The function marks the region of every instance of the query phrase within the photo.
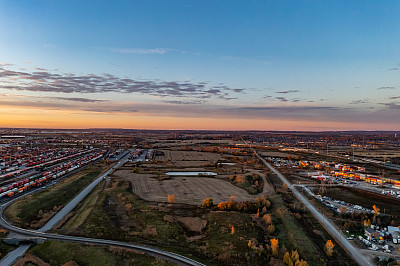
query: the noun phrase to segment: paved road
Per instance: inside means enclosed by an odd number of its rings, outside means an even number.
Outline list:
[[[55,215],[41,228],[37,231],[44,232],[49,230],[53,227],[59,222],[79,204],[94,188],[103,179],[113,171],[125,163],[128,159],[131,152],[127,151],[115,165],[91,183],[73,199],[63,208]]]
[[[175,263],[181,265],[187,265],[204,266],[204,265],[191,259],[178,254],[173,253],[164,251],[154,248],[121,242],[101,239],[88,238],[53,234],[31,230],[24,229],[16,227],[10,224],[1,215],[0,220],[0,225],[8,230],[25,236],[32,237],[39,237],[54,240],[64,241],[68,241],[85,244],[91,244],[107,246],[114,246],[127,248],[142,252],[146,254],[164,259]],[[0,210],[1,214],[4,209],[3,205]],[[8,265],[1,263],[4,261],[0,261],[0,265]]]
[[[29,248],[30,246],[30,244],[25,244],[21,245],[16,249],[9,253],[0,261],[0,265],[9,266],[7,265],[12,265],[18,259],[22,257]]]
[[[360,252],[357,248],[352,245],[340,231],[338,231],[334,224],[330,221],[315,208],[295,187],[278,171],[274,168],[257,153],[256,152],[257,157],[271,170],[285,183],[287,184],[288,188],[292,190],[293,194],[304,204],[313,215],[335,239],[336,241],[340,243],[345,250],[347,250],[354,260],[359,264],[363,266],[374,265],[364,256]]]
[[[85,198],[96,185],[112,171],[124,164],[128,159],[132,151],[127,151],[114,166],[94,181],[60,211],[41,228],[37,231],[24,229],[13,226],[4,219],[3,214],[4,209],[12,203],[15,199],[0,206],[0,226],[10,231],[26,237],[40,237],[55,240],[76,242],[85,244],[89,243],[99,245],[123,247],[136,250],[152,256],[161,258],[175,263],[181,265],[187,265],[204,266],[203,264],[181,255],[156,249],[154,248],[116,241],[79,237],[61,235],[45,233],[45,231],[49,230],[66,216],[71,210],[77,206],[81,200]],[[11,265],[19,258],[23,256],[25,252],[29,249],[30,245],[22,245],[0,261],[0,265]]]

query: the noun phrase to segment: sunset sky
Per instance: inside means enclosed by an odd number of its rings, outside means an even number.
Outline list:
[[[67,128],[201,129],[225,130],[399,130],[400,120],[400,1],[393,1],[214,1],[163,0],[123,1],[6,1],[0,1],[0,127]]]

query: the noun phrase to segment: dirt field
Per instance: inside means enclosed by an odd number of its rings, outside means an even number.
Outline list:
[[[384,158],[388,159],[391,158],[400,157],[400,152],[396,150],[368,150],[364,151],[356,151],[354,152],[356,156],[360,156],[376,158]]]
[[[185,151],[176,151],[162,150],[158,150],[157,152],[156,150],[156,155],[155,160],[158,161],[175,161],[173,162],[182,161],[200,161],[214,163],[218,160],[222,158],[223,157],[219,154],[208,152]]]
[[[232,144],[241,143],[240,141],[224,140],[164,140],[154,139],[155,143],[156,142],[153,146],[161,148],[162,147],[176,147],[183,146],[202,145],[211,145]]]
[[[174,163],[176,164],[175,165],[179,167],[201,167],[206,166],[204,165],[208,163],[204,161],[178,161]]]
[[[279,157],[284,158],[289,156],[293,157],[297,157],[299,156],[289,153],[287,153],[275,151],[262,151],[259,153],[263,156],[268,157],[266,156],[275,157]]]
[[[142,175],[138,175],[126,170],[120,170],[113,174],[127,180],[131,181],[133,192],[145,200],[152,201],[166,202],[168,199],[168,195],[174,194],[176,198],[175,202],[200,205],[205,198],[212,198],[215,204],[224,201],[228,201],[231,195],[235,196],[237,201],[248,201],[252,200],[257,196],[250,195],[244,190],[237,187],[225,181],[213,178],[191,177],[177,177],[167,180],[159,181],[143,174]]]

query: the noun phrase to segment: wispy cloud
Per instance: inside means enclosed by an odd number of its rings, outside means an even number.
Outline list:
[[[390,86],[384,86],[386,87],[380,87],[376,89],[378,90],[393,90],[398,88]]]
[[[351,102],[349,103],[351,104],[364,104],[368,103],[368,100],[355,100]]]
[[[189,105],[198,104],[202,104],[206,102],[199,100],[194,101],[190,100],[184,101],[175,100],[171,100],[169,101],[162,101],[163,103],[172,104],[182,104]]]
[[[283,94],[296,93],[300,91],[297,90],[288,90],[284,91],[279,91],[275,93]]]
[[[400,96],[391,96],[393,97],[389,97],[389,101],[390,100],[400,99]]]
[[[38,68],[34,72],[10,70],[3,65],[0,68],[0,84],[3,89],[7,89],[21,91],[46,92],[63,93],[108,93],[112,92],[117,93],[135,93],[151,95],[161,97],[187,97],[193,99],[207,99],[213,97],[226,100],[236,99],[230,94],[240,93],[244,93],[244,89],[231,88],[227,86],[223,85],[214,86],[208,82],[180,81],[142,80],[127,78],[122,78],[109,74],[105,74],[97,75],[93,74],[79,75],[68,73],[51,72],[45,69]]]
[[[276,100],[283,102],[288,102],[289,100],[284,97],[275,97]]]
[[[67,101],[78,102],[87,103],[104,102],[108,100],[101,100],[95,99],[83,98],[77,97],[73,98],[63,97],[41,97],[44,98],[58,100]]]
[[[385,106],[389,109],[394,110],[400,110],[400,104],[396,103],[392,103],[394,102],[390,103],[380,103],[380,104]]]

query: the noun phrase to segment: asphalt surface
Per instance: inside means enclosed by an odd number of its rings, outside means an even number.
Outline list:
[[[7,266],[11,265],[18,259],[22,257],[29,248],[32,245],[28,244],[25,244],[21,245],[16,249],[9,253],[0,261],[0,265],[7,265]]]
[[[188,265],[203,266],[203,264],[181,255],[156,249],[149,247],[132,244],[116,241],[70,236],[46,233],[44,232],[49,230],[60,221],[73,209],[78,205],[81,200],[85,198],[98,183],[109,174],[117,168],[124,164],[128,159],[131,152],[130,150],[121,156],[119,161],[114,166],[94,181],[80,193],[41,228],[37,231],[24,229],[16,227],[7,222],[3,216],[3,210],[18,198],[16,198],[0,206],[0,226],[14,233],[27,237],[39,237],[53,240],[68,241],[79,243],[122,247],[131,249],[178,264],[179,265]],[[29,248],[31,244],[23,244],[0,261],[0,265],[12,265],[18,258],[22,257]]]
[[[188,258],[181,255],[156,249],[154,248],[148,247],[132,244],[116,241],[100,239],[89,238],[70,236],[53,234],[31,230],[24,229],[16,227],[10,224],[1,216],[0,219],[0,225],[10,231],[12,231],[28,237],[39,237],[54,240],[75,242],[85,244],[92,244],[108,246],[114,246],[128,248],[153,256],[161,258],[175,263],[179,265],[187,265],[204,266],[200,263]],[[3,264],[3,260],[0,261],[0,265],[12,265],[10,264]],[[24,253],[21,254],[22,248],[18,253],[21,257]],[[5,210],[2,206],[0,211]]]
[[[50,230],[53,227],[59,222],[79,204],[94,188],[103,179],[113,171],[122,165],[126,162],[129,156],[130,152],[128,151],[123,156],[115,165],[91,183],[83,190],[63,208],[46,223],[42,228],[38,229],[38,231],[43,232]]]
[[[360,252],[357,248],[352,245],[340,231],[336,229],[335,225],[330,221],[323,215],[301,194],[281,173],[274,168],[257,153],[256,152],[257,157],[272,171],[282,180],[282,182],[286,183],[288,187],[298,199],[300,201],[304,204],[313,215],[324,227],[336,241],[340,243],[343,248],[348,251],[352,258],[360,265],[365,266],[370,265],[374,265],[366,258]]]

